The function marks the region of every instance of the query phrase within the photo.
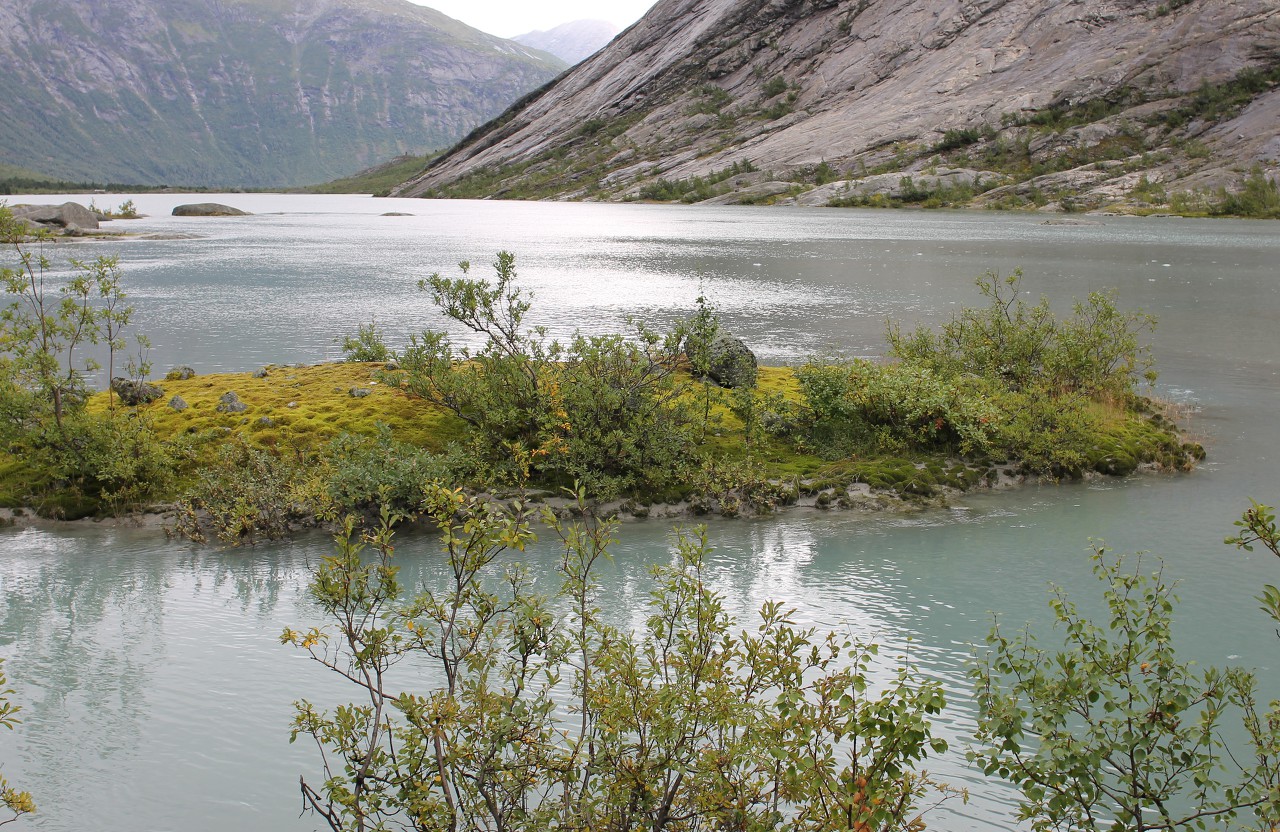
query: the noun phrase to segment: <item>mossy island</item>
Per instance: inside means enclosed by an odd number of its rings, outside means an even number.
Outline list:
[[[491,277],[433,275],[419,284],[450,322],[450,330],[417,333],[395,351],[374,322],[362,325],[342,341],[348,361],[312,366],[266,366],[253,373],[202,374],[180,367],[152,383],[143,348],[129,352],[134,325],[113,257],[82,264],[56,296],[31,279],[43,264],[24,244],[26,228],[9,223],[0,211],[18,267],[6,267],[6,351],[0,361],[4,443],[0,458],[0,506],[60,520],[169,512],[171,529],[188,537],[238,543],[278,537],[305,526],[389,510],[406,519],[421,515],[423,491],[442,484],[503,500],[557,501],[579,486],[607,513],[636,517],[688,515],[755,516],[795,505],[873,510],[941,504],[958,492],[1026,480],[1129,474],[1141,467],[1186,471],[1205,455],[1139,387],[1155,378],[1149,349],[1141,341],[1155,321],[1141,312],[1120,311],[1111,293],[1091,293],[1064,316],[1023,298],[1019,273],[978,278],[980,305],[961,311],[940,328],[905,332],[890,322],[886,361],[822,355],[795,367],[758,367],[750,349],[725,331],[715,310],[701,298],[688,317],[662,332],[635,321],[628,332],[556,339],[524,322],[531,303],[517,282],[514,255],[499,253]],[[91,343],[105,344],[108,391],[89,392],[83,354]]]

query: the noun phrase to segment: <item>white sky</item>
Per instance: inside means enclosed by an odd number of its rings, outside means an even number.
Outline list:
[[[609,21],[622,29],[637,21],[653,4],[654,0],[547,0],[410,0],[420,5],[428,6],[482,31],[503,37],[512,37],[536,30],[547,30],[563,23],[584,19],[592,19]]]

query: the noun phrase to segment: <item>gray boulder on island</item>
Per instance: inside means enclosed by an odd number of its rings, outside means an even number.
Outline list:
[[[67,202],[60,205],[44,205],[22,204],[11,206],[10,211],[15,218],[45,227],[56,226],[64,229],[73,228],[94,230],[100,227],[98,216],[92,211],[78,203]]]
[[[195,203],[176,206],[172,212],[172,216],[187,217],[216,217],[239,216],[251,216],[250,213],[227,205],[216,203]]]
[[[755,384],[758,372],[757,358],[741,339],[727,335],[717,338],[712,344],[709,351],[708,376],[720,386],[731,389],[751,386]]]
[[[215,410],[220,413],[240,413],[247,410],[248,406],[240,400],[237,394],[233,391],[228,391],[221,396]]]
[[[163,389],[152,383],[140,380],[134,380],[122,377],[111,378],[110,388],[120,399],[122,403],[128,406],[135,406],[147,404],[160,398],[164,393]]]

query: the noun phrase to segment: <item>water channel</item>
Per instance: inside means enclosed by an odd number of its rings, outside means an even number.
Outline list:
[[[1275,630],[1251,600],[1261,582],[1280,582],[1280,564],[1227,549],[1221,542],[1249,498],[1280,499],[1280,231],[1275,223],[990,214],[372,200],[358,197],[227,195],[213,198],[255,213],[235,220],[169,218],[181,195],[139,195],[133,199],[150,218],[120,225],[136,234],[199,236],[59,244],[48,251],[54,262],[118,253],[140,327],[151,336],[158,371],[180,362],[208,372],[337,358],[335,339],[373,318],[394,342],[441,323],[415,282],[468,258],[481,276],[498,248],[516,251],[522,281],[536,292],[533,317],[558,332],[616,330],[632,315],[660,325],[688,313],[703,293],[766,363],[788,363],[822,351],[881,354],[885,318],[936,324],[976,296],[972,280],[986,269],[1023,269],[1028,292],[1047,295],[1060,309],[1091,290],[1116,288],[1123,307],[1143,307],[1161,320],[1154,338],[1161,395],[1183,404],[1211,456],[1196,472],[976,494],[929,513],[872,517],[799,511],[764,520],[711,522],[717,589],[744,615],[769,597],[795,604],[802,620],[877,640],[888,658],[904,654],[947,687],[951,706],[937,725],[954,747],[929,770],[974,792],[969,805],[950,804],[930,819],[930,829],[1012,829],[1012,794],[965,767],[962,747],[973,722],[964,664],[996,611],[1010,624],[1047,621],[1047,583],[1063,584],[1086,608],[1097,603],[1087,550],[1094,537],[1121,551],[1151,550],[1181,582],[1177,634],[1180,651],[1203,662],[1258,668],[1265,698],[1280,696]],[[319,769],[312,748],[287,743],[292,701],[347,702],[352,693],[275,640],[283,626],[317,622],[305,592],[306,571],[329,547],[323,536],[236,552],[169,542],[158,531],[85,524],[0,530],[0,648],[24,722],[0,737],[3,775],[33,792],[41,813],[23,824],[42,832],[82,830],[312,830],[321,822],[298,814],[297,775]],[[667,558],[671,529],[655,520],[627,523],[606,580],[606,607],[625,621],[642,614],[648,564]],[[402,539],[398,554],[410,579],[432,580],[438,565],[429,537]],[[529,556],[547,569],[550,551]]]

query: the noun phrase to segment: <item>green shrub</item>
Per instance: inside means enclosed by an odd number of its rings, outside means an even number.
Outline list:
[[[451,481],[450,472],[443,459],[422,449],[396,440],[388,426],[379,423],[376,435],[371,437],[343,433],[330,443],[324,455],[326,469],[324,477],[326,490],[336,512],[341,515],[356,513],[373,515],[379,506],[387,506],[399,513],[411,515],[420,510],[422,495],[432,483]]]
[[[468,424],[468,448],[483,470],[520,484],[528,480],[564,485],[581,480],[599,494],[614,494],[640,487],[659,487],[679,476],[687,467],[696,437],[694,416],[682,400],[676,373],[682,361],[683,327],[662,335],[636,323],[630,337],[575,335],[565,344],[549,339],[544,331],[523,326],[529,304],[515,284],[514,256],[504,252],[497,255],[497,283],[467,278],[469,264],[463,264],[463,277],[452,281],[435,274],[421,285],[446,316],[487,339],[478,351],[455,348],[445,333],[427,332],[413,338],[402,359],[403,372],[387,377],[407,390],[452,412]]]
[[[394,358],[394,353],[386,346],[383,334],[378,327],[375,320],[365,324],[359,324],[355,335],[344,337],[341,343],[341,348],[348,362],[385,362]]]
[[[1018,392],[1037,388],[1053,395],[1074,392],[1122,397],[1132,394],[1139,380],[1154,381],[1150,349],[1139,342],[1140,333],[1154,329],[1154,318],[1142,312],[1119,312],[1112,293],[1095,292],[1075,304],[1074,317],[1060,322],[1053,316],[1046,298],[1033,306],[1021,299],[1021,270],[1003,278],[993,271],[978,279],[977,286],[989,302],[986,307],[966,308],[935,332],[924,327],[905,335],[897,324],[890,324],[887,335],[892,355],[909,364],[924,365],[945,378],[970,373]]]

